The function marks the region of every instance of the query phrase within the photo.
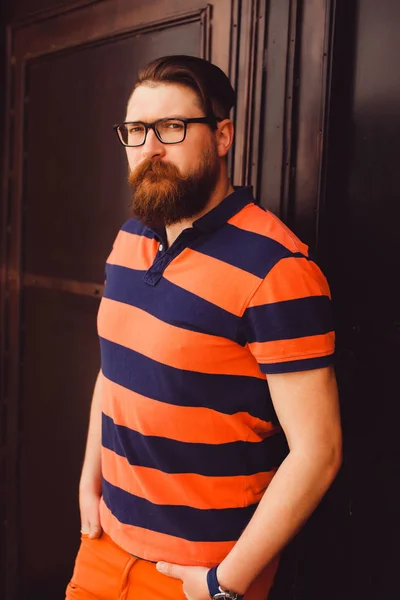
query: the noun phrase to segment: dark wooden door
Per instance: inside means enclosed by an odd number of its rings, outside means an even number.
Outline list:
[[[92,387],[99,367],[99,353],[96,335],[96,315],[103,282],[104,263],[116,233],[128,215],[128,194],[126,158],[111,127],[124,117],[125,105],[140,66],[161,55],[180,53],[211,58],[228,73],[230,68],[231,1],[219,0],[213,3],[213,29],[210,8],[203,0],[138,2],[120,1],[83,5],[15,29],[13,37],[13,82],[10,131],[9,189],[12,237],[10,241],[8,273],[10,354],[8,364],[8,395],[15,400],[7,421],[14,448],[8,468],[9,482],[15,474],[15,485],[8,488],[8,565],[6,598],[61,598],[70,575],[79,539],[78,481],[83,457]]]

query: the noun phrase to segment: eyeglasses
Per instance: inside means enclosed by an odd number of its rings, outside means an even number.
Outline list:
[[[183,142],[186,136],[188,123],[201,123],[210,124],[215,130],[217,119],[213,116],[205,116],[207,117],[189,118],[168,118],[160,119],[152,123],[138,122],[125,122],[113,127],[117,134],[120,141],[124,146],[133,147],[144,145],[149,128],[153,130],[157,138],[164,144],[175,144]]]

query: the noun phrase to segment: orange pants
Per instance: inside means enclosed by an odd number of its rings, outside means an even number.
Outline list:
[[[115,544],[107,534],[103,533],[101,537],[90,541],[87,535],[83,535],[81,545],[76,559],[74,573],[66,591],[66,600],[187,600],[184,594],[181,581],[166,576],[157,571],[154,563],[135,558]],[[245,600],[267,600],[278,565],[278,560],[274,560],[252,584],[245,596]]]

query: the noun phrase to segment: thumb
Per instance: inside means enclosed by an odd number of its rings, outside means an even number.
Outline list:
[[[89,527],[89,539],[95,539],[100,537],[102,533],[102,529],[100,523],[91,523]]]
[[[172,564],[164,562],[158,562],[156,565],[157,570],[163,574],[170,577],[182,580],[183,582],[185,567],[180,565]]]

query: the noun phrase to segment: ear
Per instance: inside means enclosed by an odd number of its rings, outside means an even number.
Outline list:
[[[230,119],[226,119],[217,123],[218,128],[216,132],[217,148],[219,157],[225,157],[232,145],[234,136],[234,127],[232,122]]]

